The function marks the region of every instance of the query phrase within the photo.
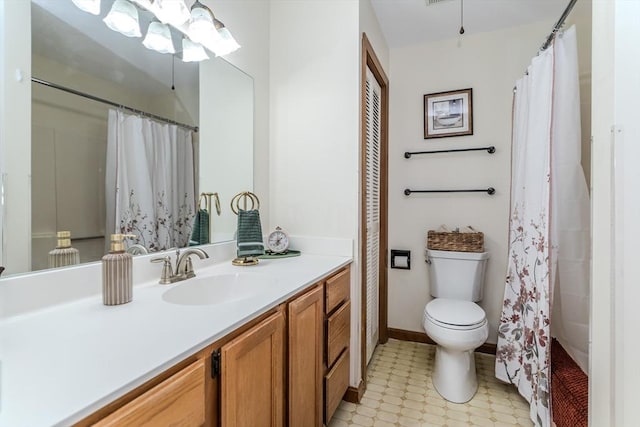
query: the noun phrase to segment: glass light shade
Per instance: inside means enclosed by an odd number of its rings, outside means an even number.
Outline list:
[[[157,21],[154,21],[150,23],[145,39],[143,40],[143,44],[146,48],[157,51],[161,53],[175,53],[170,30],[168,26]]]
[[[213,45],[213,50],[217,56],[223,56],[233,52],[240,48],[240,46],[234,38],[228,29],[222,24],[217,31],[219,38]]]
[[[128,37],[141,37],[141,34],[139,25],[138,12],[135,6],[125,0],[115,0],[111,9],[107,16],[103,20],[108,27],[113,30],[119,32]]]
[[[191,16],[189,10],[183,0],[155,0],[156,7],[155,14],[163,23],[169,23],[180,26],[190,19]]]
[[[80,9],[86,12],[90,13],[94,15],[100,15],[100,6],[101,0],[72,0],[73,3]]]
[[[182,58],[183,62],[198,62],[209,59],[209,57],[206,52],[202,45],[194,42],[185,37],[182,41],[182,45],[183,51]]]
[[[214,22],[214,18],[210,11],[202,7],[198,7],[197,2],[191,10],[191,21],[188,28],[189,37],[193,42],[202,43],[210,39],[212,40],[219,36],[217,33]]]

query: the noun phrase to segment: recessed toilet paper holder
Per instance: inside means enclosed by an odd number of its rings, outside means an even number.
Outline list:
[[[410,262],[411,252],[408,250],[396,250],[392,249],[390,259],[391,257],[391,268],[400,269],[410,269]]]

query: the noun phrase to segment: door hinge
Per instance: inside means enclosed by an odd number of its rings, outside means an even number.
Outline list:
[[[220,350],[216,350],[212,352],[211,359],[211,376],[212,378],[216,378],[220,373]]]

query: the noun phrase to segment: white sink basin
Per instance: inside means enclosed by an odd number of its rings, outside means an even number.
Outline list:
[[[267,293],[276,282],[274,278],[263,274],[241,273],[225,274],[191,278],[164,292],[162,297],[164,301],[175,304],[188,305],[215,305],[255,298]]]

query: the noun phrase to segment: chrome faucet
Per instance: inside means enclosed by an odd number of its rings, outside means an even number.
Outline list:
[[[195,277],[195,273],[193,267],[190,257],[190,255],[197,255],[201,259],[209,258],[208,254],[203,250],[199,248],[190,248],[181,253],[180,253],[179,249],[176,253],[176,275],[183,275],[185,279]]]
[[[151,259],[151,262],[163,262],[163,267],[159,284],[169,284],[195,277],[195,273],[193,267],[190,257],[192,255],[196,255],[201,259],[209,258],[208,254],[203,250],[199,248],[188,248],[181,253],[180,250],[176,250],[175,274],[171,261],[171,257],[168,255],[162,258],[155,258]]]

